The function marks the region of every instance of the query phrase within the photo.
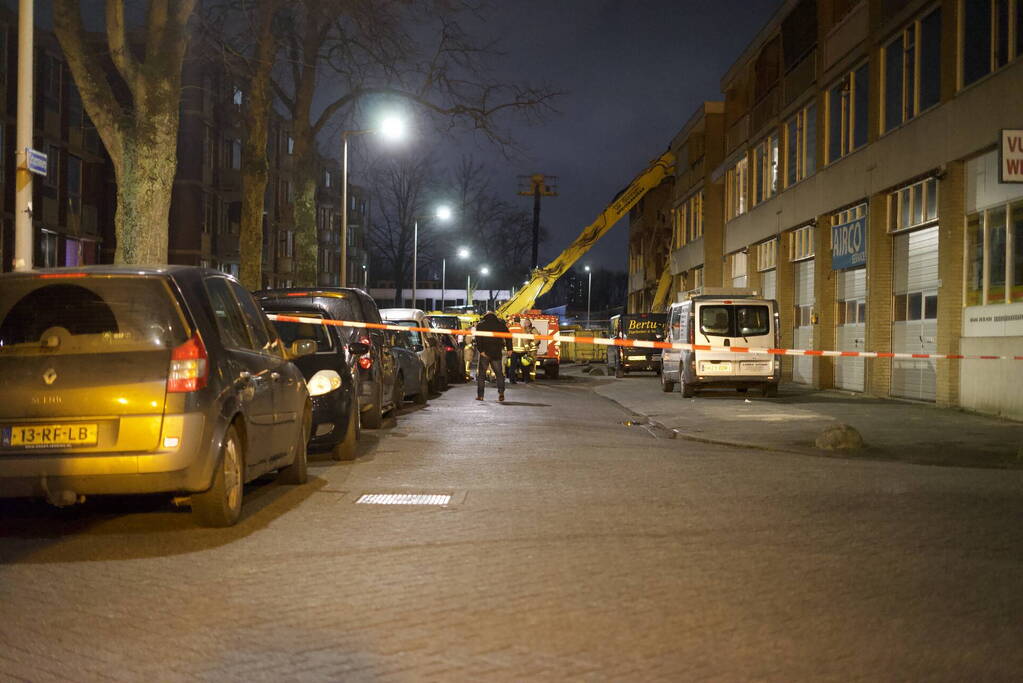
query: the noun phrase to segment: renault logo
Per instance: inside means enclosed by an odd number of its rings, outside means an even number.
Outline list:
[[[56,381],[57,377],[56,371],[52,367],[43,373],[42,377],[44,381],[47,385],[52,385]]]

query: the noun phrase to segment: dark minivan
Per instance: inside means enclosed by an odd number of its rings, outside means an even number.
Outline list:
[[[381,427],[384,414],[395,407],[392,399],[395,368],[388,337],[382,329],[337,327],[341,334],[339,341],[345,344],[358,343],[365,344],[370,348],[356,360],[359,370],[359,402],[361,414],[361,426],[372,429]],[[326,318],[332,320],[381,324],[382,320],[376,302],[362,290],[355,288],[341,288],[322,287],[314,289],[286,288],[259,291],[255,295],[265,312],[286,314],[298,307],[317,311]]]
[[[7,497],[45,497],[56,505],[70,505],[92,494],[167,494],[190,497],[195,520],[209,526],[233,525],[240,516],[244,483],[275,469],[285,484],[306,481],[306,452],[312,408],[303,376],[289,359],[312,351],[312,345],[302,341],[287,350],[251,296],[236,280],[220,272],[189,266],[144,267],[93,266],[0,275],[0,495]]]

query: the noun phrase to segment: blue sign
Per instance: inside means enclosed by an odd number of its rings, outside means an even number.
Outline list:
[[[866,245],[867,233],[866,216],[832,227],[832,270],[839,270],[866,265]]]
[[[44,176],[48,175],[48,156],[44,153],[27,147],[26,151],[27,163],[27,167],[30,172],[35,174]]]

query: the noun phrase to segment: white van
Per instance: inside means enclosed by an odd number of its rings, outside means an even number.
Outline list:
[[[708,290],[691,295],[683,301],[672,305],[668,312],[667,333],[665,341],[673,343],[764,348],[777,348],[779,344],[777,301],[759,298],[754,290]],[[734,388],[743,393],[753,387],[759,388],[764,396],[776,397],[780,375],[780,357],[762,354],[663,349],[661,382],[663,391],[672,392],[677,382],[684,397],[692,397],[699,388]]]

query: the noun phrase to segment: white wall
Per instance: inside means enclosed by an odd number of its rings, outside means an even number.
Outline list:
[[[1023,421],[1023,361],[1003,360],[963,360],[960,379],[960,406],[966,409]],[[963,338],[961,342],[961,352],[965,355],[994,355],[1005,356],[1020,355],[1023,344],[1023,337],[985,337]]]

